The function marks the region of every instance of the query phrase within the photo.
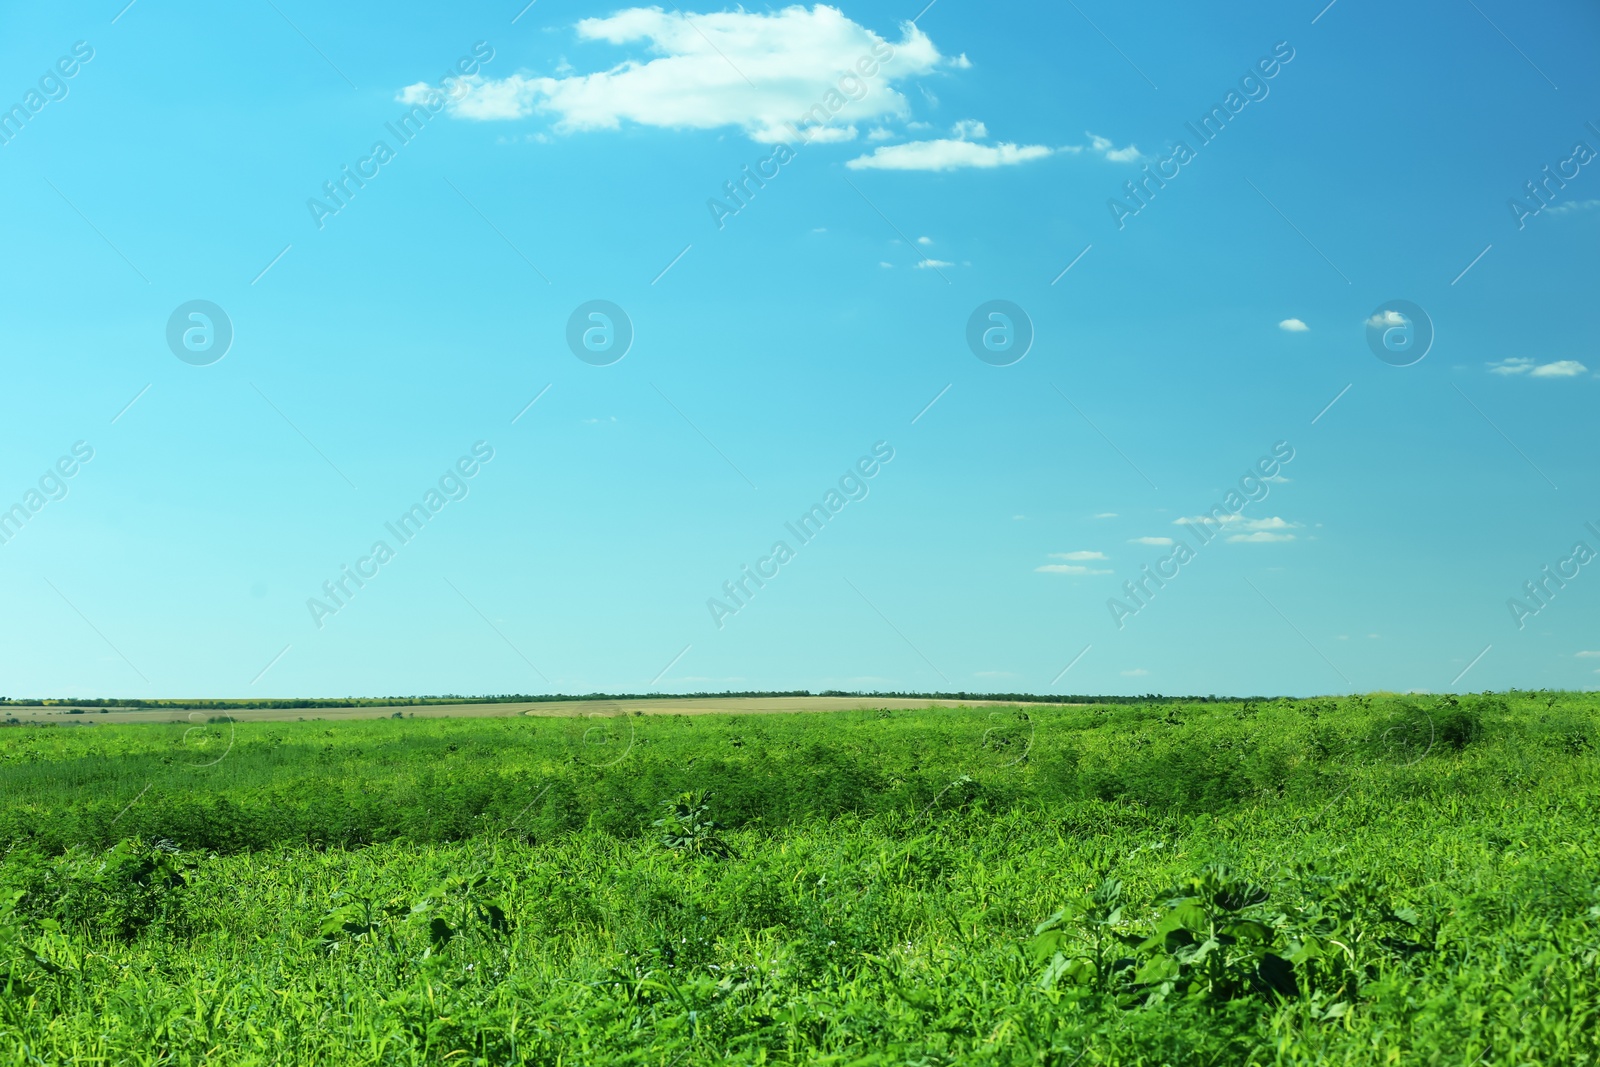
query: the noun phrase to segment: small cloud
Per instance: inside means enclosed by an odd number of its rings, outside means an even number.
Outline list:
[[[1020,521],[1025,520],[1026,516],[1021,514],[1011,516],[1013,521]]]
[[[1166,537],[1147,536],[1131,539],[1128,543],[1155,546],[1170,546],[1174,544],[1174,539]]]
[[[1532,369],[1535,361],[1525,358],[1511,358],[1488,364],[1490,373],[1505,375],[1512,375],[1525,373]]]
[[[1118,513],[1108,512],[1094,514],[1093,518],[1101,520],[1106,519],[1111,519],[1119,517]]]
[[[1289,318],[1281,321],[1278,325],[1280,329],[1289,332],[1309,332],[1309,326],[1303,321],[1297,318]]]
[[[1061,553],[1051,553],[1050,558],[1074,561],[1103,561],[1109,559],[1106,555],[1097,551],[1083,550]]]
[[[1131,669],[1120,672],[1123,677],[1142,677],[1147,676],[1151,673],[1147,670],[1142,668]]]
[[[1408,320],[1398,312],[1391,310],[1385,310],[1374,314],[1366,320],[1365,325],[1371,328],[1403,327],[1408,324]]]
[[[1589,211],[1600,207],[1600,200],[1594,199],[1587,200],[1568,201],[1545,208],[1545,213],[1553,215],[1561,215]]]
[[[1052,149],[1042,145],[1018,145],[1011,143],[989,145],[957,138],[913,142],[878,147],[872,153],[847,161],[846,167],[853,170],[868,169],[932,171],[947,171],[966,168],[987,169],[1016,165],[1047,157],[1052,154]]]
[[[1090,138],[1090,149],[1103,155],[1106,160],[1113,162],[1129,162],[1136,161],[1142,157],[1133,144],[1119,150],[1113,147],[1113,142],[1106,138],[1086,132],[1086,136]]]
[[[988,136],[987,128],[983,122],[974,120],[960,120],[952,128],[953,135],[959,139],[965,140],[971,138],[982,139]]]
[[[1040,573],[1075,575],[1079,576],[1090,575],[1102,575],[1113,574],[1111,570],[1096,569],[1074,564],[1046,564],[1035,568],[1035,572]]]
[[[1380,639],[1380,635],[1375,633],[1370,633],[1366,636],[1370,639]]]
[[[1225,514],[1218,516],[1192,516],[1174,520],[1174,524],[1197,526],[1203,529],[1219,525],[1229,528],[1247,531],[1279,531],[1300,528],[1302,524],[1288,522],[1280,517],[1266,517],[1258,519],[1248,519],[1240,514]]]
[[[870,130],[866,136],[866,140],[870,142],[879,142],[893,139],[897,135],[892,131],[882,127],[875,127]]]
[[[1538,365],[1534,359],[1518,357],[1505,359],[1487,365],[1489,372],[1498,375],[1509,376],[1525,374],[1535,378],[1561,378],[1576,377],[1587,372],[1587,367],[1580,362],[1573,360],[1563,360]]]
[[[917,243],[924,246],[930,245],[933,243],[932,239],[926,236],[921,236],[917,238]]]
[[[805,135],[807,143],[841,143],[855,140],[857,136],[857,128],[854,124],[841,127],[823,126],[808,127]]]
[[[1247,534],[1243,533],[1230,535],[1226,540],[1230,543],[1273,543],[1286,542],[1295,540],[1295,535],[1269,532],[1264,530]]]
[[[610,416],[606,418],[587,418],[581,421],[585,424],[593,425],[596,424],[604,424],[615,423],[617,420],[615,416]]]
[[[1586,365],[1574,360],[1564,360],[1536,366],[1529,375],[1536,378],[1557,377],[1575,377],[1587,371]]]
[[[917,269],[933,269],[953,267],[955,264],[951,262],[928,258],[924,258],[913,266]]]
[[[1575,654],[1577,658],[1595,658],[1600,659],[1600,650],[1582,650],[1584,651],[1579,651]]]
[[[824,233],[828,232],[826,227],[817,227],[811,229],[810,233],[817,234]]]
[[[879,261],[879,267],[887,269],[893,269],[894,265],[893,263],[886,261]]]

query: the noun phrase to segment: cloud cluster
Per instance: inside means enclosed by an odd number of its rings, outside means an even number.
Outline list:
[[[1587,372],[1588,368],[1583,364],[1575,360],[1564,360],[1541,364],[1532,359],[1524,358],[1511,358],[1488,364],[1490,373],[1507,376],[1524,375],[1534,378],[1567,378],[1579,376]]]
[[[1289,318],[1279,322],[1279,328],[1287,332],[1309,332],[1309,326],[1301,320],[1297,318]]]
[[[619,128],[625,123],[672,129],[738,128],[760,143],[792,141],[807,112],[832,94],[842,100],[842,108],[828,107],[839,124],[825,131],[833,140],[855,137],[854,122],[910,118],[909,103],[893,85],[944,68],[969,68],[966,56],[946,57],[916,25],[903,23],[901,41],[888,42],[829,5],[791,6],[772,13],[730,11],[690,15],[653,8],[630,8],[602,18],[585,18],[575,25],[580,40],[641,48],[654,58],[626,59],[607,70],[546,76],[519,73],[503,79],[468,78],[461,81],[466,90],[449,107],[459,117],[483,121],[522,119],[538,113],[552,115],[560,132]],[[430,86],[419,82],[400,93],[406,103],[425,96]]]

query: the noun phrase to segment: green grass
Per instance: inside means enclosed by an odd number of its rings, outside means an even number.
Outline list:
[[[13,727],[0,732],[0,980],[0,1063],[211,1064],[890,1064],[1600,1064],[1600,697],[1545,694],[836,713],[827,715],[393,720],[248,724]]]

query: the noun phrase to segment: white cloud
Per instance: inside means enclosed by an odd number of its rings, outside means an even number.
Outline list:
[[[1600,651],[1588,650],[1584,650],[1576,653],[1576,658],[1600,658]]]
[[[1075,564],[1046,564],[1035,568],[1036,573],[1044,573],[1074,575],[1104,575],[1114,573],[1109,570],[1091,568]]]
[[[1264,531],[1249,533],[1232,534],[1226,539],[1230,543],[1271,543],[1286,542],[1295,540],[1295,534],[1277,533]]]
[[[1535,361],[1525,358],[1511,358],[1488,364],[1490,373],[1505,375],[1512,375],[1525,373],[1533,367]]]
[[[928,258],[924,258],[914,265],[914,269],[934,269],[951,267],[955,265],[951,262]]]
[[[1210,516],[1193,516],[1174,520],[1174,524],[1183,524],[1199,526],[1214,525],[1230,526],[1249,531],[1269,531],[1294,529],[1299,528],[1301,524],[1289,522],[1277,516],[1249,520],[1240,514],[1224,514],[1214,518]]]
[[[893,269],[894,265],[893,263],[886,261],[879,261],[879,267],[887,269]]]
[[[1535,378],[1556,378],[1577,377],[1587,372],[1587,367],[1580,362],[1573,360],[1563,360],[1539,365],[1533,359],[1519,357],[1502,360],[1488,365],[1489,373],[1507,376],[1526,374]]]
[[[1111,519],[1119,517],[1117,513],[1107,512],[1094,514],[1093,518],[1098,519]]]
[[[849,161],[847,167],[854,169],[945,171],[967,168],[986,169],[1016,165],[1058,154],[1079,154],[1085,150],[1083,145],[1053,147],[1042,145],[1019,145],[1009,142],[990,144],[979,143],[989,135],[985,124],[975,120],[961,120],[952,127],[951,137],[877,147],[872,153]],[[1112,162],[1129,162],[1143,158],[1134,145],[1117,150],[1109,139],[1090,133],[1090,149]],[[921,124],[911,123],[907,128],[914,128]]]
[[[870,154],[848,161],[846,166],[851,169],[945,171],[965,168],[986,169],[1015,165],[1047,157],[1052,154],[1052,148],[1040,145],[1018,145],[1011,143],[988,145],[957,139],[939,139],[879,147]]]
[[[603,18],[584,18],[575,25],[579,40],[638,47],[644,56],[626,59],[606,70],[549,77],[519,72],[498,80],[475,75],[460,82],[463,91],[447,105],[455,116],[478,120],[509,120],[549,113],[561,132],[619,128],[625,123],[676,129],[739,128],[759,143],[794,142],[798,126],[840,140],[852,120],[909,119],[910,104],[894,84],[925,75],[943,67],[968,68],[966,57],[946,58],[919,28],[907,22],[888,62],[873,57],[885,40],[825,3],[810,8],[794,5],[772,13],[729,11],[682,15],[657,8],[632,7]],[[864,58],[880,65],[873,77],[860,76],[855,65]],[[411,103],[426,92],[426,85],[404,89],[400,98]]]
[[[894,139],[897,135],[892,131],[883,127],[875,127],[866,134],[866,139],[871,142],[877,142]]]
[[[1535,378],[1552,377],[1574,377],[1585,373],[1587,369],[1583,363],[1573,360],[1563,360],[1537,366],[1530,372],[1530,376]]]
[[[1600,199],[1590,199],[1588,200],[1568,201],[1550,206],[1544,210],[1547,214],[1558,215],[1591,210],[1600,207]]]
[[[1142,668],[1134,668],[1136,669],[1127,670],[1120,672],[1123,677],[1142,677],[1147,676],[1151,673],[1147,670]]]
[[[808,142],[817,143],[841,143],[855,140],[857,136],[857,127],[852,124],[843,127],[833,126],[818,126],[808,127],[803,135]]]
[[[1372,328],[1403,327],[1408,324],[1408,320],[1398,312],[1391,310],[1386,310],[1374,314],[1366,320],[1365,325]]]
[[[1113,149],[1113,142],[1106,138],[1090,133],[1085,134],[1090,137],[1090,149],[1103,155],[1110,162],[1132,162],[1142,158],[1136,147],[1131,145],[1121,149]]]
[[[1131,539],[1129,543],[1135,544],[1157,546],[1170,546],[1174,544],[1173,538],[1147,536]]]
[[[1050,558],[1072,561],[1080,561],[1108,560],[1107,556],[1101,552],[1089,550],[1078,550],[1064,553],[1051,553]]]
[[[1278,325],[1280,329],[1289,332],[1309,332],[1309,326],[1303,321],[1297,318],[1289,318],[1281,321]]]
[[[917,238],[917,243],[926,246],[933,244],[932,239],[926,236],[921,236]]]

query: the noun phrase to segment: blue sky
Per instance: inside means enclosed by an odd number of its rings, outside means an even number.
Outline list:
[[[246,696],[807,688],[1197,694],[1595,686],[1600,680],[1600,574],[1576,543],[1600,552],[1600,482],[1593,459],[1600,178],[1600,13],[1581,3],[1436,2],[1399,9],[1363,0],[1162,11],[1115,5],[854,4],[740,9],[466,3],[435,11],[261,0],[232,5],[14,4],[0,14],[0,108],[0,187],[10,208],[0,278],[6,410],[0,446],[0,559],[0,696]],[[568,319],[597,299],[622,309],[632,344],[579,358]],[[1379,357],[1368,336],[1429,333],[1434,337],[1424,358]],[[619,323],[583,312],[572,333],[615,344]],[[192,300],[218,307],[233,335],[218,359],[216,318],[188,319]],[[1000,347],[982,360],[967,341],[973,313]],[[789,530],[816,503],[827,522],[808,543]],[[1129,598],[1147,565],[1171,576]],[[420,534],[389,529],[416,504]]]

